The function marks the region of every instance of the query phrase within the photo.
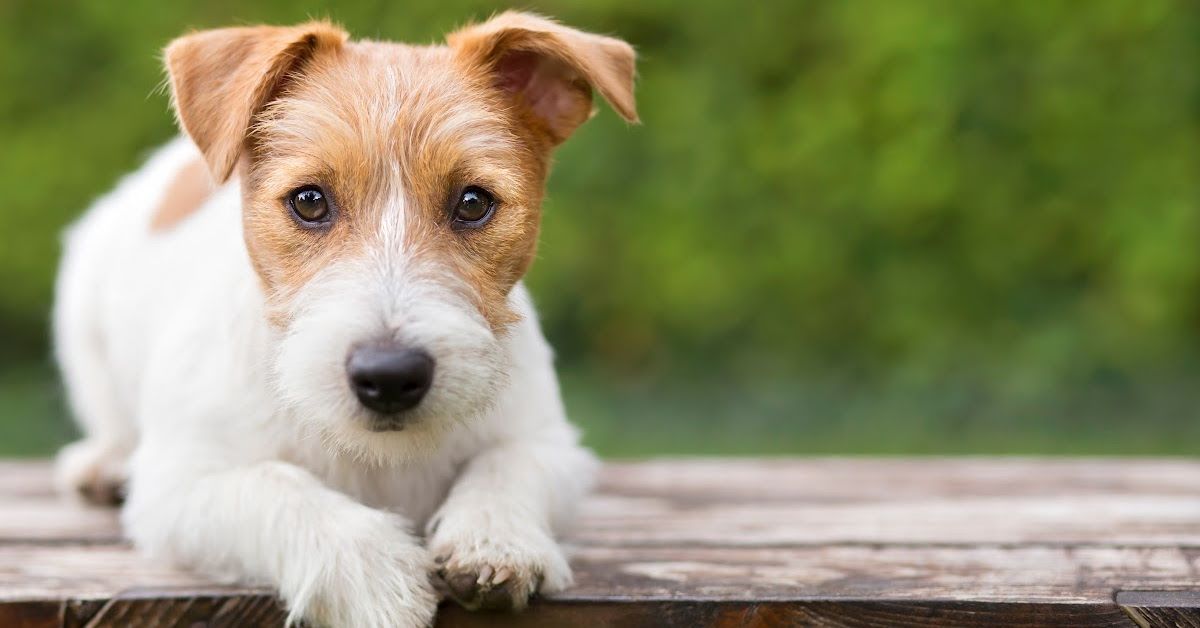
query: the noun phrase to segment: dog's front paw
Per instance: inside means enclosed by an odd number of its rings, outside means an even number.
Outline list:
[[[507,566],[494,567],[490,564],[458,561],[446,562],[450,564],[441,564],[437,573],[440,588],[444,594],[468,609],[511,610],[523,608],[540,585],[543,577],[542,572],[537,565]]]
[[[432,625],[437,604],[437,595],[429,576],[430,564],[426,550],[398,525],[377,525],[379,521],[368,521],[372,526],[362,526],[348,518],[343,523],[348,542],[331,555],[322,553],[319,562],[314,554],[298,566],[303,570],[296,572],[298,583],[311,583],[312,598],[305,599],[310,586],[283,587],[293,591],[293,614],[289,619],[294,620],[302,617],[315,626],[343,627],[420,628]],[[358,527],[357,534],[350,532]]]
[[[87,501],[99,505],[118,505],[124,500],[127,481],[127,453],[116,447],[98,441],[85,439],[71,444],[63,448],[56,458],[55,481],[60,493],[77,495]]]
[[[435,557],[435,581],[442,593],[469,610],[484,609],[519,610],[525,607],[530,597],[539,591],[550,592],[562,590],[571,584],[570,568],[559,546],[548,534],[535,527],[521,529],[471,528],[446,522],[440,525],[429,546]]]

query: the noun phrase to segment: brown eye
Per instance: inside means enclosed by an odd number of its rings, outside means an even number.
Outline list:
[[[492,194],[482,188],[475,186],[469,186],[463,190],[454,208],[453,215],[455,226],[462,228],[476,228],[485,224],[491,217],[494,212],[496,202]]]
[[[295,216],[304,223],[322,223],[328,221],[329,211],[328,203],[325,195],[319,187],[313,186],[306,186],[293,191],[289,194],[287,202]]]

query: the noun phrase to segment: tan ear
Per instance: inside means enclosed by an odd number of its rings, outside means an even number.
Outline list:
[[[293,27],[254,26],[201,31],[180,37],[166,46],[165,57],[174,105],[180,125],[202,151],[211,173],[216,180],[223,181],[229,177],[239,158],[253,117],[276,95],[287,77],[296,71],[317,52],[340,47],[347,37],[345,32],[326,22],[312,22]]]
[[[527,13],[506,12],[481,24],[470,26],[448,35],[447,42],[461,60],[483,68],[492,75],[495,86],[505,92],[555,144],[562,142],[593,113],[591,92],[593,88],[601,94],[621,117],[630,122],[638,122],[634,97],[635,51],[624,41],[571,29],[545,18]]]

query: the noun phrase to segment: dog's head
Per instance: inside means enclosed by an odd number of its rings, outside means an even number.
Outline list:
[[[224,181],[237,171],[242,185],[245,246],[265,294],[267,315],[279,338],[273,371],[279,394],[332,445],[354,454],[381,460],[410,458],[432,448],[438,436],[482,413],[503,385],[510,359],[502,339],[517,317],[509,295],[533,259],[540,219],[540,205],[552,151],[591,115],[593,88],[626,120],[636,121],[633,96],[634,51],[617,39],[580,32],[531,14],[507,13],[450,34],[444,47],[348,41],[345,32],[323,21],[292,27],[246,27],[197,32],[171,42],[165,53],[179,123],[201,150],[214,178]]]

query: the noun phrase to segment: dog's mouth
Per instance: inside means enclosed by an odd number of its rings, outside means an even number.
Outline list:
[[[366,421],[367,429],[372,432],[382,433],[387,432],[396,432],[401,431],[415,421],[414,417],[409,416],[408,413],[392,414],[383,414],[371,412]]]

